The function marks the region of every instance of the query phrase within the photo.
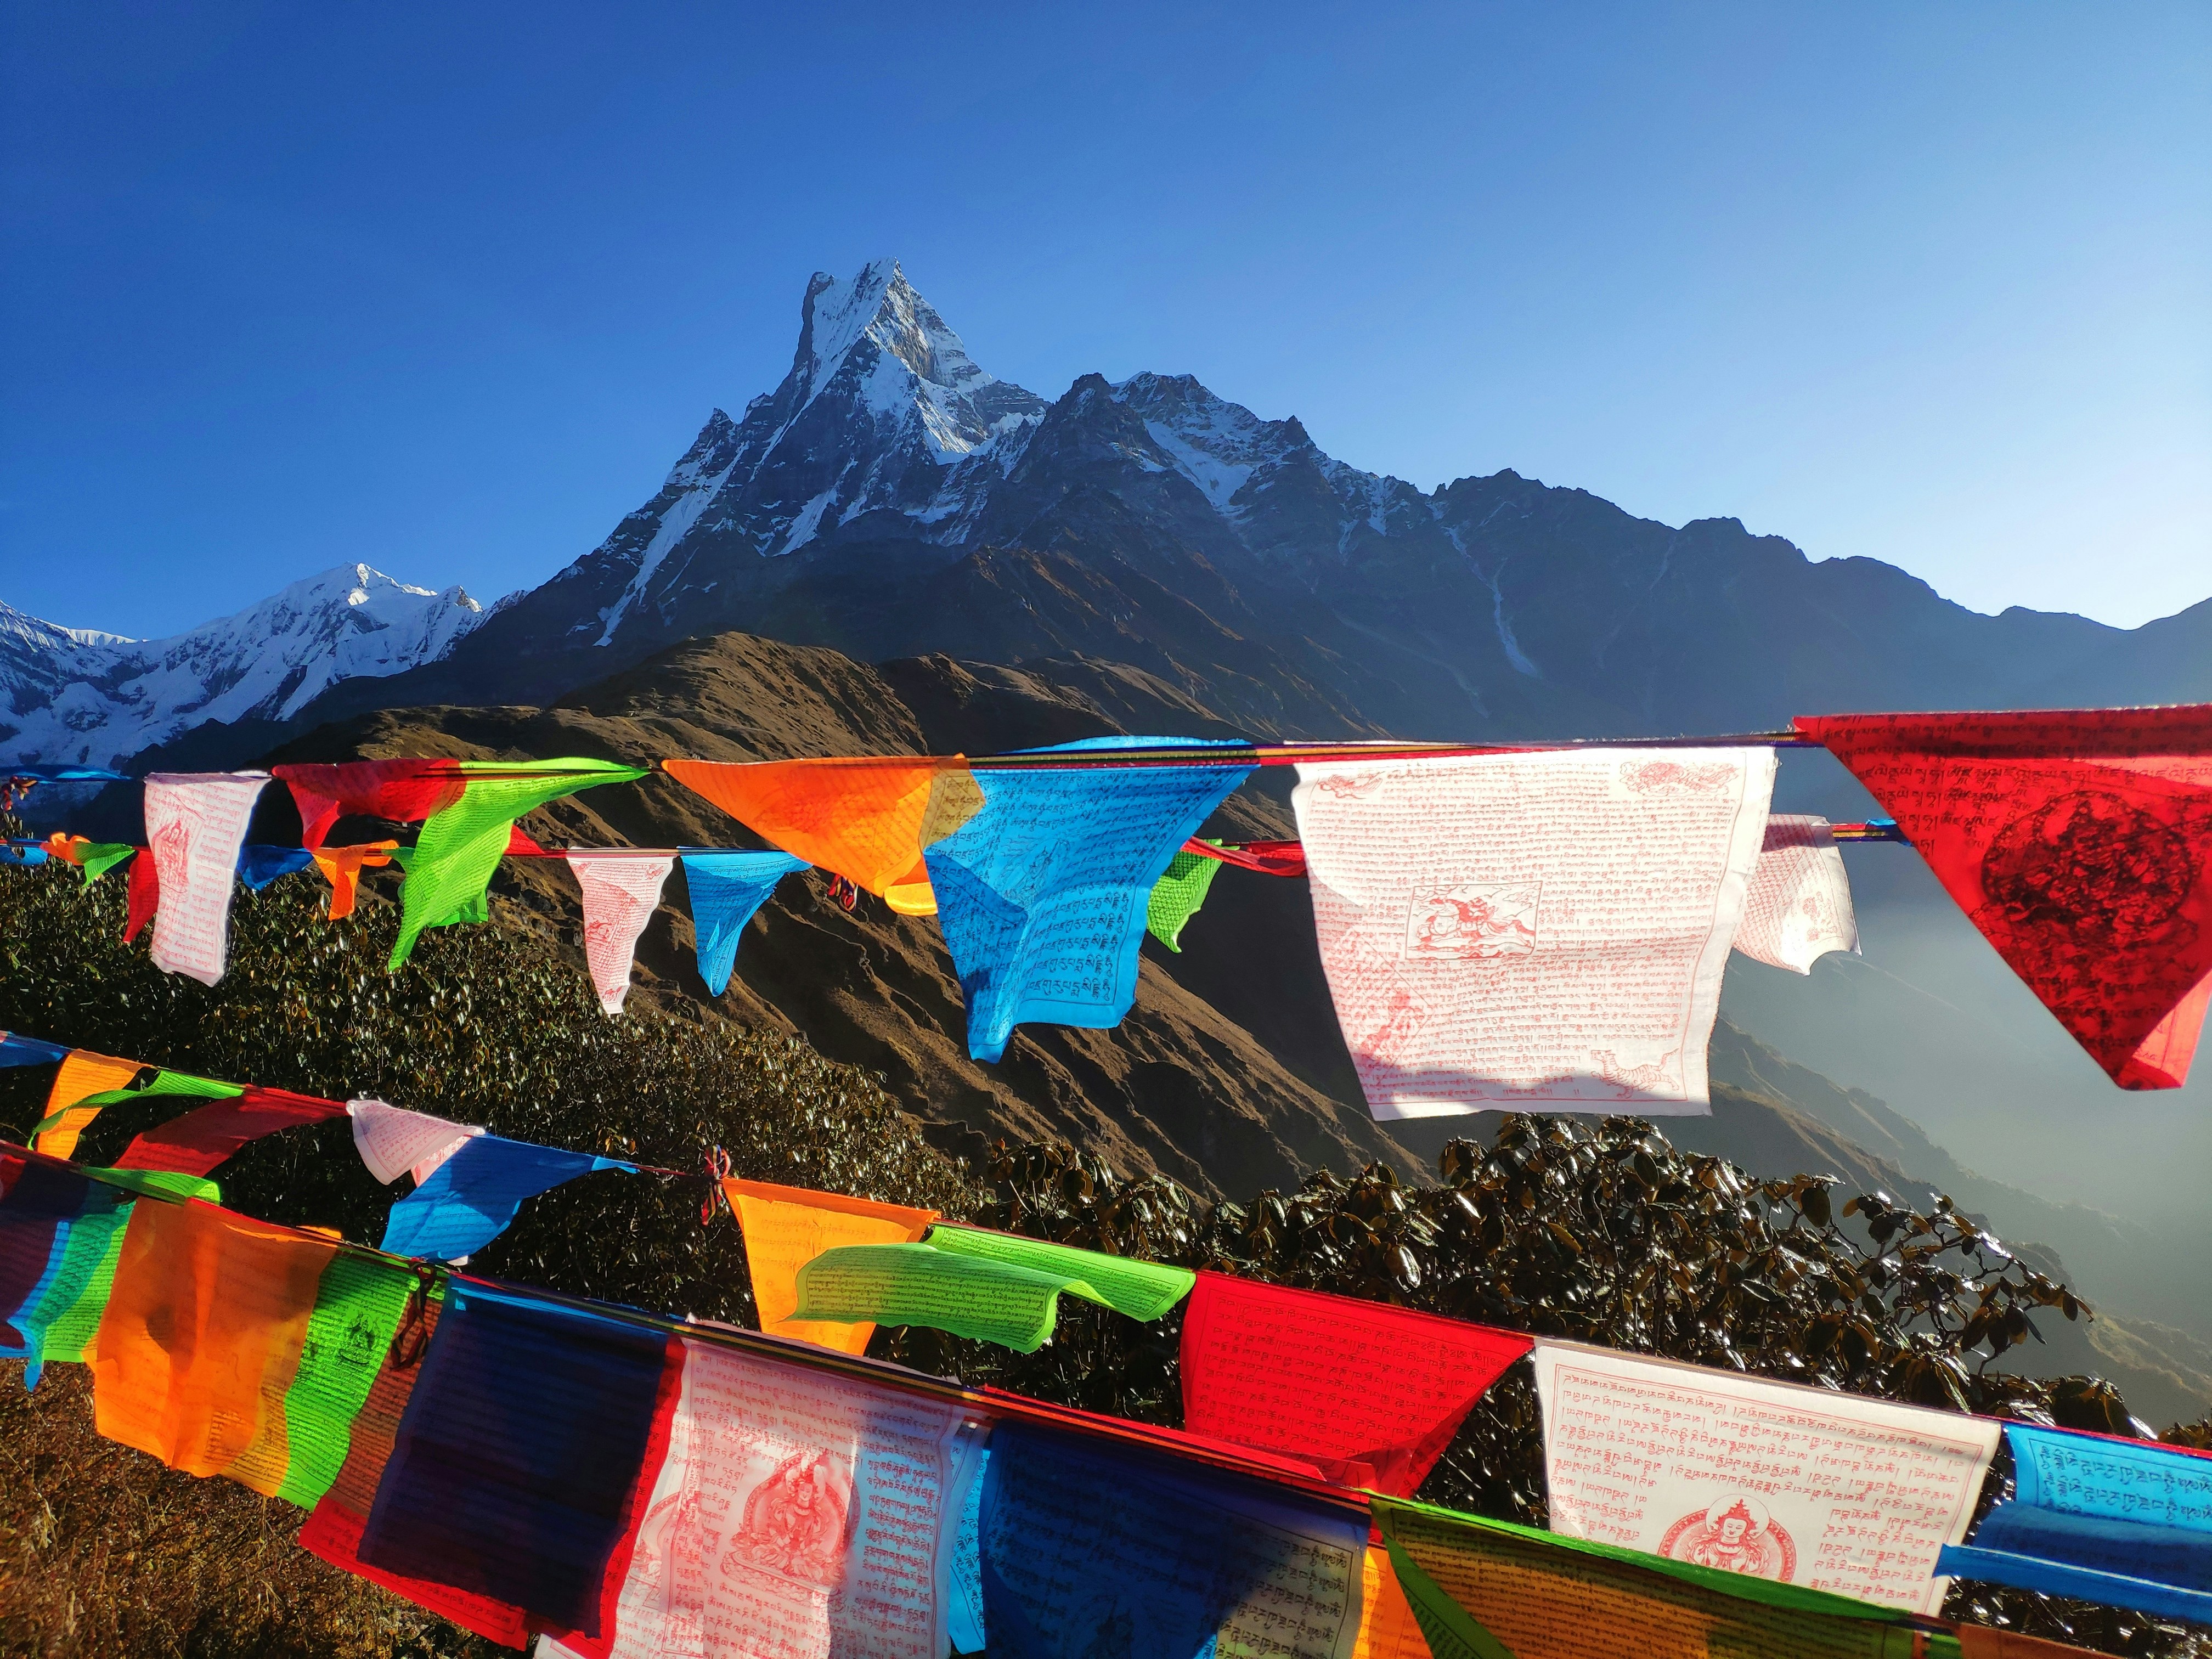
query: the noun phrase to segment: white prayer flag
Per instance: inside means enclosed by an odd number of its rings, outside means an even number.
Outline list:
[[[1757,961],[1808,975],[1814,961],[1830,951],[1859,951],[1858,938],[1845,866],[1827,820],[1815,817],[1771,814],[1767,820],[1763,845],[1753,875],[1743,918],[1735,936],[1735,949]]]
[[[586,952],[589,971],[605,1014],[620,1014],[629,988],[635,943],[654,911],[675,854],[571,849],[566,855],[582,890]]]
[[[154,920],[150,954],[155,967],[214,985],[223,975],[227,961],[228,923],[239,859],[258,795],[269,780],[267,773],[222,774],[149,774],[143,784],[143,810],[148,843],[159,881],[159,906]]]
[[[1302,764],[1293,801],[1304,843],[1322,958],[1340,1024],[1374,1116],[1392,1119],[1501,1109],[1701,1115],[1708,1109],[1706,1051],[1727,958],[1762,842],[1776,764],[1771,750],[1601,748],[1449,758]]]
[[[411,1173],[418,1185],[471,1138],[485,1133],[483,1128],[392,1105],[373,1098],[361,1097],[347,1103],[356,1147],[367,1167],[380,1182],[389,1184],[404,1173]]]
[[[2001,1430],[1993,1420],[1539,1339],[1533,1355],[1544,1425],[1552,1529],[1562,1534],[1925,1613],[1939,1610],[1948,1581],[1932,1577],[1940,1550],[1963,1539]]]

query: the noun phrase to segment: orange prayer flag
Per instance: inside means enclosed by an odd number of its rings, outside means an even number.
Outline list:
[[[962,756],[951,757],[812,759],[738,763],[668,759],[662,769],[725,810],[780,849],[848,878],[905,915],[934,915],[936,907],[922,854],[924,847],[965,823],[981,806],[981,799]]]
[[[289,1466],[283,1403],[299,1366],[322,1273],[338,1251],[336,1244],[261,1223],[204,1202],[140,1201],[126,1231],[93,1361],[96,1429],[104,1437],[155,1455],[171,1466],[197,1475],[226,1474],[267,1496],[276,1494]]]
[[[938,1212],[775,1184],[728,1178],[722,1184],[743,1232],[762,1330],[769,1334],[799,1339],[851,1354],[864,1352],[874,1324],[799,1321],[790,1317],[799,1305],[796,1277],[799,1267],[829,1249],[849,1245],[917,1243],[938,1217]]]
[[[390,839],[376,842],[335,848],[316,848],[309,849],[318,869],[331,884],[333,891],[326,919],[336,920],[349,916],[355,910],[361,869],[389,865],[392,852],[399,843]]]
[[[1361,1618],[1352,1659],[1430,1659],[1431,1650],[1415,1618],[1385,1550],[1370,1540],[1363,1557]]]
[[[79,1105],[89,1097],[125,1089],[145,1066],[145,1063],[74,1048],[60,1065],[50,1090],[46,1115],[50,1120],[60,1114],[60,1121],[33,1137],[34,1149],[55,1158],[73,1158],[82,1132],[102,1109],[99,1104]]]

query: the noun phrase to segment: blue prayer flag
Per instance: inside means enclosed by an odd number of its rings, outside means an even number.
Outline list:
[[[44,847],[33,845],[21,845],[11,842],[0,848],[0,864],[28,867],[42,865],[49,860],[49,854]]]
[[[390,1254],[452,1261],[471,1255],[500,1235],[514,1220],[522,1201],[582,1175],[617,1168],[635,1173],[633,1165],[602,1158],[488,1135],[472,1137],[408,1196],[391,1208],[380,1248]]]
[[[58,765],[26,765],[10,763],[0,768],[0,775],[7,779],[49,782],[128,781],[127,775],[105,769],[84,766]]]
[[[128,1200],[74,1170],[37,1161],[19,1160],[4,1172],[4,1199],[0,1199],[0,1358],[34,1358],[23,1323],[27,1312],[35,1309],[65,1255],[69,1223],[91,1211],[109,1211]]]
[[[58,1063],[67,1057],[69,1050],[66,1047],[17,1033],[0,1032],[0,1066]]]
[[[1250,766],[1160,765],[976,769],[973,775],[985,805],[959,829],[924,850],[942,928],[963,988],[971,1057],[996,1062],[1017,1024],[1033,1020],[1097,1030],[1117,1025],[1133,1005],[1150,893],[1183,844],[1250,773]],[[1190,739],[1134,737],[1085,740],[1039,753],[1192,744]]]
[[[719,997],[727,988],[743,929],[783,875],[811,867],[805,861],[782,852],[710,851],[681,853],[695,929],[698,971],[710,991]]]
[[[252,890],[260,891],[278,878],[309,868],[313,861],[312,854],[306,848],[270,845],[249,844],[241,848],[237,872]]]

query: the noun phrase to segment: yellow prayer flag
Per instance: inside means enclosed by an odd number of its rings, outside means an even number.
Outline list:
[[[88,1097],[125,1089],[144,1066],[145,1063],[74,1048],[61,1064],[53,1080],[47,1102],[46,1123],[33,1139],[35,1149],[55,1158],[73,1158],[81,1133],[101,1109],[100,1105],[80,1106]]]
[[[918,1243],[939,1212],[774,1184],[731,1179],[721,1183],[743,1232],[762,1330],[769,1334],[796,1338],[851,1354],[863,1353],[874,1328],[871,1323],[838,1323],[799,1321],[790,1317],[799,1306],[796,1278],[799,1267],[830,1249],[862,1244]]]

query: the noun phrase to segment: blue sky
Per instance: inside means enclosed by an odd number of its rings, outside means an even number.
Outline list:
[[[2197,4],[1854,6],[951,7],[76,5],[26,0],[0,26],[0,598],[56,621],[152,635],[238,608],[304,574],[359,558],[412,581],[494,594],[550,575],[649,495],[713,405],[738,409],[787,369],[806,276],[893,252],[989,369],[1052,397],[1080,372],[1187,371],[1267,417],[1298,414],[1328,451],[1422,485],[1507,466],[1668,521],[1728,514],[1825,556],[1885,557],[1974,608],[2063,607],[2129,625],[2212,595],[2212,9]]]

